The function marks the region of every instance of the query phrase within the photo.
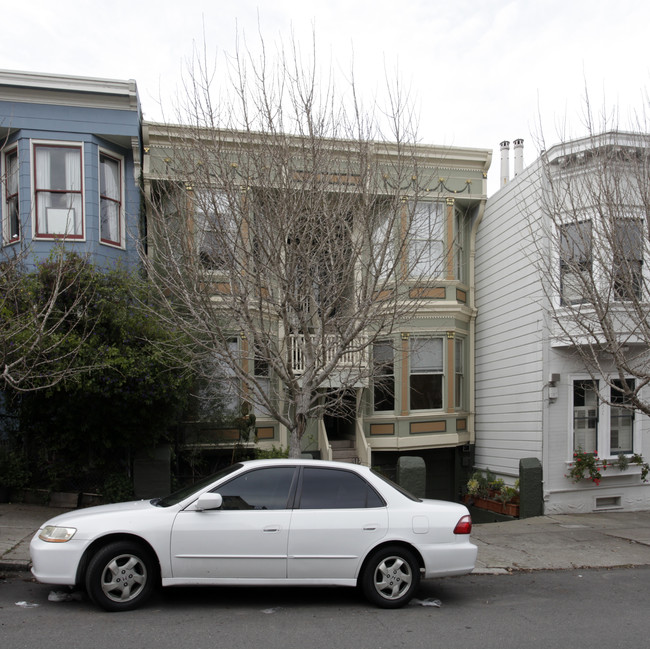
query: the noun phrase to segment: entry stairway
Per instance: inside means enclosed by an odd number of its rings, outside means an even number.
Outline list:
[[[342,439],[340,440],[329,440],[332,451],[332,460],[337,461],[358,464],[360,461],[354,440],[348,439]]]

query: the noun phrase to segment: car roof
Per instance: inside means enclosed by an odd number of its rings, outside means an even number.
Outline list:
[[[303,458],[275,458],[269,459],[246,460],[238,463],[246,467],[265,466],[301,466],[326,467],[350,470],[358,472],[369,471],[369,467],[357,464],[313,459]]]

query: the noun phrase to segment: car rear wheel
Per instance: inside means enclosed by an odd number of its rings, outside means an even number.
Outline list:
[[[420,579],[420,573],[419,564],[414,554],[406,548],[392,546],[378,550],[367,560],[361,579],[361,587],[366,598],[374,604],[382,608],[398,608],[406,604],[414,595],[418,587]]]
[[[94,603],[108,611],[120,611],[131,610],[143,604],[152,592],[155,582],[155,563],[150,552],[140,545],[129,541],[119,541],[101,548],[90,560],[86,573],[86,590]]]

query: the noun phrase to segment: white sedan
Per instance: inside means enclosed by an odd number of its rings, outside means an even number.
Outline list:
[[[383,608],[397,608],[408,602],[417,590],[420,579],[466,574],[473,570],[478,550],[470,541],[471,519],[465,506],[455,503],[415,498],[367,467],[331,462],[303,460],[261,460],[238,463],[166,498],[101,506],[67,512],[46,522],[31,541],[32,572],[39,582],[85,587],[90,599],[108,611],[130,610],[144,603],[156,585],[321,585],[360,586],[367,599]]]

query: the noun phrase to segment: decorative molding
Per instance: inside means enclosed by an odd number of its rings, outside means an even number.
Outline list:
[[[410,434],[444,433],[447,429],[446,420],[440,421],[414,422],[410,422]]]
[[[370,435],[395,435],[395,428],[393,423],[386,423],[384,424],[370,424]]]
[[[259,427],[255,429],[258,440],[273,439],[275,438],[275,429],[272,427]]]

